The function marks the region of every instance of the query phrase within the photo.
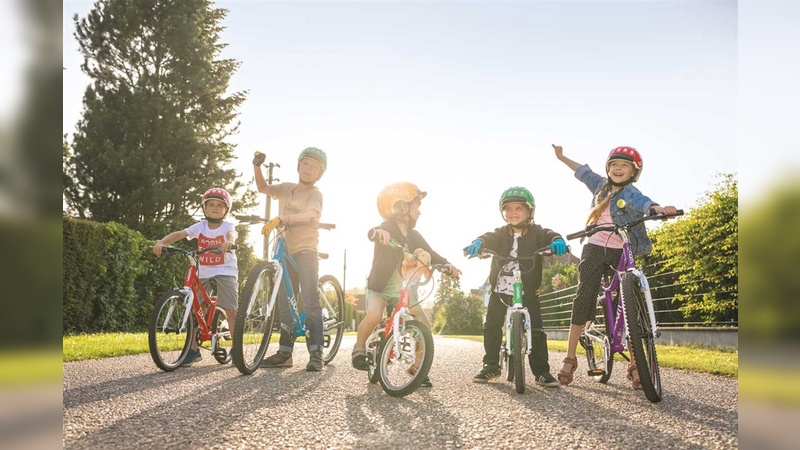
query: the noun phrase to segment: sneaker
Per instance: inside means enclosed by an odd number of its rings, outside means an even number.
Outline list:
[[[483,369],[479,373],[473,377],[472,381],[476,383],[486,383],[494,379],[499,377],[501,374],[499,367],[489,365],[485,365]]]
[[[189,351],[184,361],[180,366],[187,367],[191,367],[195,362],[199,362],[203,359],[201,354],[199,350],[189,350]]]
[[[432,384],[429,378],[429,377],[425,376],[427,377],[420,383],[419,387],[423,387],[430,388],[432,387]]]
[[[560,383],[553,375],[548,372],[543,374],[542,374],[535,377],[535,384],[548,387],[559,387]]]
[[[322,355],[322,351],[316,350],[318,351],[312,351],[311,353],[309,362],[306,367],[306,371],[322,371],[324,367],[324,363]]]
[[[260,363],[260,367],[271,368],[285,368],[292,367],[293,364],[292,359],[292,353],[279,350],[277,353],[265,359]]]
[[[356,354],[352,356],[352,366],[356,369],[365,371],[369,369],[369,364],[367,358],[365,354]]]

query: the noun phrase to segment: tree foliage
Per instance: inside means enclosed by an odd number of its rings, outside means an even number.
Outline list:
[[[714,190],[706,193],[688,215],[678,220],[668,222],[649,234],[653,241],[653,252],[649,259],[665,262],[661,272],[674,272],[683,290],[675,296],[685,317],[697,316],[705,323],[738,321],[738,184],[733,174],[719,175],[719,181]]]
[[[226,10],[215,8],[207,0],[99,0],[85,18],[74,17],[75,33],[84,61],[81,68],[93,80],[84,93],[84,110],[72,142],[73,152],[66,170],[74,182],[66,186],[65,195],[69,207],[80,217],[88,217],[101,222],[116,221],[150,235],[160,235],[167,231],[160,223],[187,224],[203,192],[211,186],[225,187],[234,194],[240,187],[235,170],[224,168],[233,158],[233,146],[225,140],[238,129],[238,108],[245,98],[245,92],[228,93],[229,80],[239,65],[237,61],[219,57],[225,45],[219,42]],[[236,206],[249,206],[254,196],[250,195]]]
[[[465,295],[460,289],[460,281],[446,276],[441,276],[436,296],[437,300],[433,313],[432,329],[435,334],[462,334],[473,335],[481,333],[483,320],[483,304],[481,298]]]

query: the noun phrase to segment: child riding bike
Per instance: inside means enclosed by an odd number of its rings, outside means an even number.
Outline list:
[[[197,239],[198,250],[217,246],[221,246],[221,254],[205,253],[199,256],[199,277],[205,290],[210,291],[212,280],[216,284],[217,306],[223,308],[227,318],[229,330],[233,330],[238,300],[238,269],[236,254],[230,250],[237,238],[234,224],[224,220],[232,206],[231,196],[226,190],[219,188],[211,188],[202,195],[201,204],[205,219],[183,230],[172,232],[157,242],[152,249],[155,256],[160,256],[164,247],[181,239]],[[187,367],[202,360],[196,339],[192,339],[189,353],[181,366]]]
[[[483,369],[473,377],[473,382],[485,383],[500,376],[500,354],[504,319],[513,294],[514,279],[511,271],[501,257],[527,257],[536,255],[537,250],[549,245],[553,254],[562,255],[567,251],[566,243],[558,233],[534,223],[535,200],[529,190],[523,187],[516,186],[504,190],[499,201],[499,208],[506,225],[478,237],[464,251],[469,256],[478,256],[483,248],[493,250],[498,256],[493,257],[490,273],[491,292],[483,329],[484,345]],[[523,294],[523,304],[530,314],[532,333],[531,350],[529,362],[536,384],[551,387],[558,387],[559,383],[550,372],[546,335],[542,329],[543,324],[538,294],[542,279],[542,257],[538,255],[532,260],[512,263],[522,272]]]
[[[660,214],[675,214],[677,210],[674,206],[660,206],[633,186],[641,174],[644,163],[639,152],[633,147],[625,146],[614,148],[607,157],[605,166],[606,178],[593,172],[586,163],[582,165],[564,156],[562,147],[552,144],[556,157],[574,171],[574,176],[586,185],[593,195],[592,207],[586,224],[612,224],[621,225],[648,214],[651,208]],[[577,367],[576,350],[584,324],[594,318],[599,287],[604,271],[609,267],[617,267],[622,255],[622,239],[612,232],[605,231],[594,234],[583,248],[579,267],[579,279],[578,290],[572,306],[571,326],[569,331],[567,355],[557,376],[561,384],[568,385],[573,381],[573,375]],[[639,223],[630,230],[634,256],[647,255],[652,249],[645,226]],[[632,353],[627,377],[632,383],[634,389],[642,389]]]
[[[398,302],[402,280],[399,270],[404,259],[404,249],[389,246],[390,241],[394,241],[404,247],[406,252],[412,254],[418,249],[422,249],[429,253],[433,264],[444,264],[451,276],[457,278],[461,272],[431,248],[419,232],[414,229],[419,218],[421,201],[427,194],[411,182],[398,182],[384,187],[379,194],[377,204],[379,213],[385,221],[379,226],[371,229],[368,234],[375,243],[372,266],[367,282],[367,296],[366,315],[358,327],[357,340],[352,353],[352,365],[358,370],[368,370],[365,345],[370,334],[380,321],[388,302]],[[420,304],[415,306],[410,310],[426,327],[430,328],[430,323]],[[431,380],[427,379],[422,381],[421,387],[432,387]]]
[[[322,213],[323,197],[321,192],[315,185],[327,169],[327,156],[322,150],[310,146],[299,153],[297,169],[300,183],[290,183],[268,184],[260,168],[267,156],[257,151],[253,161],[256,184],[259,192],[269,195],[278,200],[280,207],[280,214],[265,224],[263,231],[265,238],[282,223],[287,225],[317,222]],[[303,307],[306,313],[306,326],[309,332],[307,343],[310,359],[306,367],[306,371],[322,371],[324,367],[323,354],[323,321],[322,310],[317,293],[319,274],[318,246],[319,240],[319,232],[315,227],[287,227],[284,233],[288,252],[297,263],[297,268],[290,267],[290,275],[294,291],[303,293]],[[268,368],[293,367],[292,357],[294,338],[290,330],[293,322],[285,289],[282,284],[279,294],[281,327],[279,346],[277,353],[263,360],[260,366]]]

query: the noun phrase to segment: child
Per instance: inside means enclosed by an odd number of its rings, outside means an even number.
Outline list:
[[[535,255],[536,250],[549,245],[553,254],[562,255],[567,251],[566,244],[559,234],[534,223],[535,202],[533,196],[526,188],[516,186],[503,191],[499,201],[499,208],[506,225],[482,235],[464,250],[466,255],[479,256],[481,248],[491,249],[500,256],[522,257]],[[503,328],[506,312],[512,301],[514,280],[511,270],[500,271],[509,263],[494,256],[490,272],[491,293],[483,329],[485,353],[483,359],[483,369],[472,378],[474,383],[485,383],[500,376],[499,357],[501,347]],[[522,271],[523,303],[531,316],[532,338],[529,362],[537,384],[549,387],[558,387],[559,383],[550,372],[546,335],[542,330],[542,320],[538,292],[542,278],[542,257],[538,255],[533,260],[512,263]]]
[[[352,353],[352,366],[360,370],[367,370],[368,364],[365,354],[366,340],[380,321],[389,301],[395,303],[400,299],[401,277],[399,271],[404,260],[404,250],[385,245],[391,240],[398,242],[409,253],[420,254],[419,249],[426,250],[433,264],[445,264],[450,275],[457,278],[461,272],[432,249],[419,232],[414,229],[420,214],[420,202],[427,194],[410,182],[399,182],[384,187],[379,194],[377,202],[378,210],[384,221],[381,225],[370,230],[371,239],[375,242],[372,266],[367,282],[367,298],[366,315],[359,325],[356,343]],[[426,326],[430,328],[430,323],[420,304],[412,307],[412,313]],[[427,377],[420,386],[425,387],[433,387]]]
[[[267,184],[260,167],[265,160],[265,155],[257,151],[253,162],[256,182],[259,192],[269,195],[278,200],[280,205],[280,214],[266,224],[264,230],[265,238],[270,231],[281,224],[289,225],[316,222],[321,216],[323,201],[322,192],[314,185],[323,175],[327,167],[327,156],[321,149],[309,147],[299,153],[297,169],[300,183],[291,183]],[[322,355],[323,341],[323,324],[322,311],[317,293],[319,264],[318,259],[318,250],[319,233],[316,228],[309,226],[287,228],[284,232],[287,250],[297,263],[296,271],[290,264],[289,271],[294,291],[303,293],[303,306],[306,316],[305,323],[309,333],[306,344],[311,358],[306,367],[306,371],[322,371],[324,367]],[[292,357],[294,338],[291,332],[292,318],[285,288],[282,284],[279,294],[281,327],[279,346],[277,353],[263,360],[260,366],[270,368],[293,367]]]
[[[592,171],[587,164],[582,165],[564,156],[562,146],[552,145],[557,158],[575,172],[575,177],[586,185],[593,194],[592,207],[586,224],[623,224],[649,213],[651,208],[660,214],[674,214],[677,209],[673,206],[661,207],[633,186],[641,174],[643,166],[641,155],[635,148],[626,146],[614,148],[607,157],[605,168],[607,179]],[[603,272],[610,266],[616,268],[622,255],[622,239],[614,232],[599,232],[590,237],[583,249],[579,266],[579,279],[578,290],[572,306],[571,326],[569,331],[567,355],[558,377],[561,384],[567,385],[573,381],[573,375],[577,367],[576,349],[584,324],[594,318],[598,292]],[[643,223],[631,228],[631,243],[634,256],[647,255],[653,249]],[[632,353],[627,376],[635,389],[641,389],[641,385]]]
[[[232,203],[230,194],[222,188],[211,188],[203,194],[201,204],[205,219],[183,230],[173,232],[158,241],[153,248],[153,254],[160,256],[164,247],[181,239],[197,239],[198,249],[220,246],[222,254],[207,253],[200,255],[198,261],[198,276],[205,290],[210,291],[212,279],[216,284],[217,306],[224,310],[228,323],[229,331],[234,329],[238,299],[238,267],[235,253],[230,251],[236,240],[237,236],[234,225],[224,220],[230,210]],[[197,346],[197,340],[192,338],[190,350],[182,366],[191,366],[195,362],[203,361]]]

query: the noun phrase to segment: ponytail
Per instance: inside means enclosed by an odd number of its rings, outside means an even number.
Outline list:
[[[595,198],[595,205],[590,212],[585,225],[594,224],[600,216],[603,210],[608,207],[612,196],[611,189],[611,185],[608,180],[606,182],[600,190]]]

